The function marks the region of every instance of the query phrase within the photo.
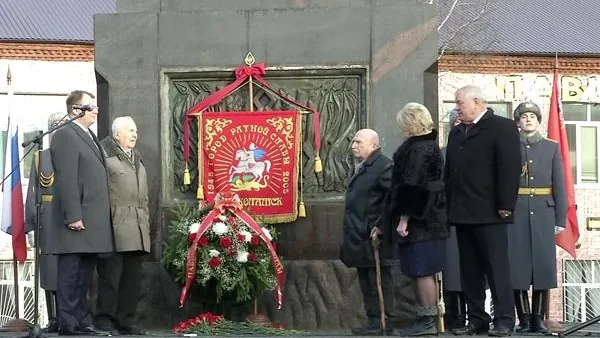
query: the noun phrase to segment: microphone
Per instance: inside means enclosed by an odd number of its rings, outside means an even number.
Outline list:
[[[88,105],[73,105],[72,109],[79,109],[83,112],[88,111],[92,111],[96,109],[97,108],[93,105],[86,104]]]

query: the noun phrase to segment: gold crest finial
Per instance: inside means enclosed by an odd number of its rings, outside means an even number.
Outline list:
[[[244,61],[247,66],[253,66],[255,63],[255,58],[251,52],[248,52],[248,53],[245,58]]]

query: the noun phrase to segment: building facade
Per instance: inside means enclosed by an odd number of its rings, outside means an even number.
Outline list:
[[[579,247],[577,251],[577,260],[573,260],[567,253],[557,247],[557,266],[559,287],[551,293],[550,318],[557,321],[578,322],[588,320],[600,312],[600,233],[596,227],[600,214],[600,58],[588,57],[558,57],[448,54],[439,60],[439,118],[442,135],[448,135],[448,112],[454,108],[454,94],[457,89],[468,84],[477,85],[483,89],[489,104],[499,115],[511,118],[514,108],[521,102],[530,100],[539,105],[543,113],[541,126],[542,134],[546,135],[554,66],[559,70],[562,109],[567,131],[576,196],[577,210],[580,232]],[[439,140],[443,143],[447,140],[445,136]]]

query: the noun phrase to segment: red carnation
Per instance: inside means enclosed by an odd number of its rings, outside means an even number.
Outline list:
[[[252,236],[250,243],[250,244],[254,246],[258,246],[260,243],[260,238],[257,236]]]
[[[236,256],[237,254],[237,249],[235,247],[231,247],[227,249],[227,253],[231,256]]]
[[[257,260],[257,254],[254,252],[249,252],[248,255],[248,261],[252,262],[256,262]]]
[[[244,243],[245,241],[245,236],[243,234],[239,233],[236,236],[238,244],[239,243]]]
[[[208,265],[212,268],[218,268],[221,264],[221,262],[219,258],[217,257],[213,257],[208,261]]]
[[[230,216],[227,220],[228,223],[233,226],[233,225],[237,225],[237,217],[235,216]]]
[[[209,239],[205,236],[201,236],[198,242],[198,244],[200,247],[204,247],[208,245],[209,243]]]
[[[221,237],[219,243],[222,248],[227,248],[231,246],[232,245],[232,241],[231,238],[227,237]]]

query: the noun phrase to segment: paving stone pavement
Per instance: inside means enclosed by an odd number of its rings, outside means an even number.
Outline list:
[[[317,337],[321,338],[340,337],[362,337],[360,336],[352,336],[349,331],[329,331],[325,332],[310,332],[300,335],[283,335],[280,337]],[[135,338],[145,337],[148,338],[160,338],[185,337],[182,335],[177,335],[165,330],[151,330],[144,336],[120,336],[118,337]],[[568,337],[576,337],[589,336],[600,337],[600,331],[588,330],[590,331],[580,332],[571,335]],[[0,337],[4,338],[5,337],[27,337],[27,333],[18,333],[0,332]],[[473,336],[455,336],[449,333],[439,334],[439,337],[465,338],[482,337],[487,337],[487,335]],[[534,335],[519,335],[513,334],[510,338],[530,338],[535,336],[540,337],[544,337],[538,334]],[[271,337],[266,335],[229,335],[224,337]],[[47,334],[43,336],[47,338],[56,337],[60,337],[56,334]],[[88,338],[92,336],[68,336],[71,338]],[[218,336],[210,336],[213,337],[220,337]]]

